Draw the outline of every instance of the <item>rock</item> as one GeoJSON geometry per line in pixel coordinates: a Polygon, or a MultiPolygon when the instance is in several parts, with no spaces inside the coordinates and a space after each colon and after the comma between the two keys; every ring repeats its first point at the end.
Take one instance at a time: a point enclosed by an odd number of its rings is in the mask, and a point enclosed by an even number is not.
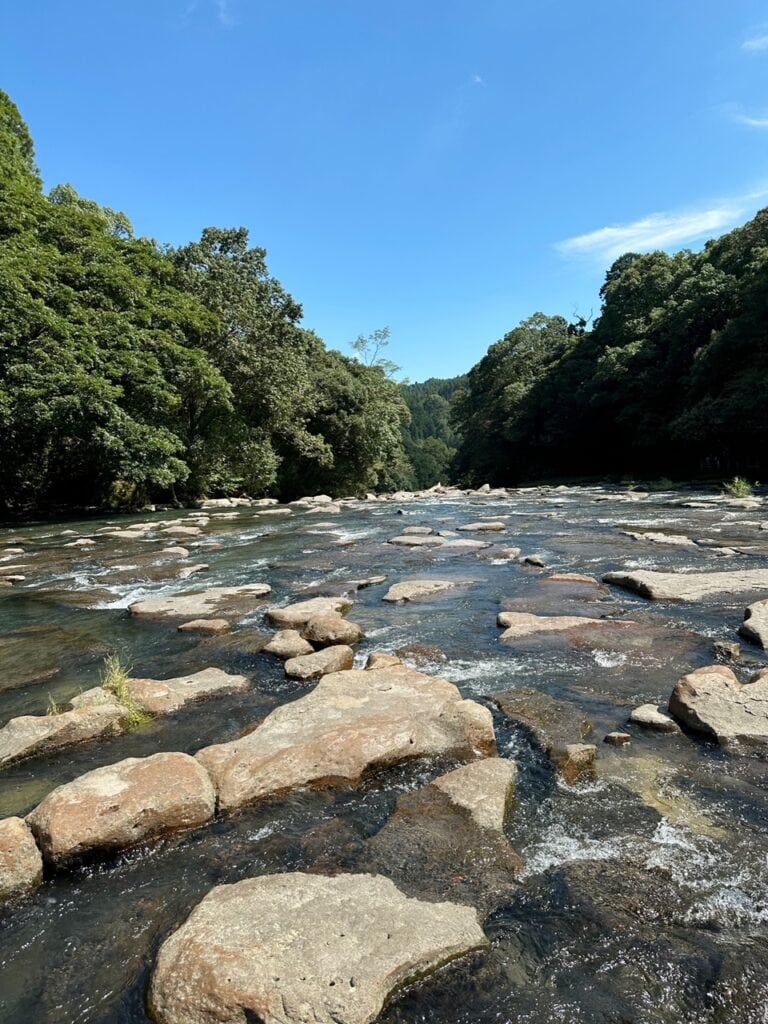
{"type": "Polygon", "coordinates": [[[82,694],[71,701],[72,709],[58,714],[32,716],[28,715],[12,718],[0,731],[0,766],[34,756],[45,755],[92,740],[117,735],[123,731],[125,709],[112,695],[97,687],[82,694]]]}
{"type": "Polygon", "coordinates": [[[478,827],[502,833],[514,797],[517,772],[514,762],[499,757],[486,759],[465,765],[436,779],[433,785],[448,795],[451,802],[467,810],[478,827]]]}
{"type": "Polygon", "coordinates": [[[753,603],[746,608],[743,622],[739,628],[739,632],[742,636],[768,650],[768,599],[753,603]]]}
{"type": "Polygon", "coordinates": [[[17,816],[0,820],[0,904],[28,896],[41,884],[43,876],[43,864],[42,857],[31,831],[25,821],[17,816]]]}
{"type": "Polygon", "coordinates": [[[504,532],[506,529],[506,523],[499,521],[482,521],[480,522],[475,522],[458,526],[457,529],[463,532],[504,532]]]}
{"type": "Polygon", "coordinates": [[[426,580],[410,580],[392,585],[382,599],[389,603],[405,602],[420,598],[433,596],[438,593],[458,587],[471,585],[473,581],[465,580],[445,580],[430,579],[426,580]]]}
{"type": "Polygon", "coordinates": [[[220,693],[242,692],[250,688],[249,678],[241,675],[231,675],[217,668],[207,668],[192,674],[164,680],[133,678],[128,681],[127,686],[131,696],[146,712],[155,715],[169,714],[192,702],[201,700],[220,693]]]}
{"type": "Polygon", "coordinates": [[[644,532],[622,531],[624,535],[636,540],[654,543],[688,547],[697,547],[696,542],[687,536],[666,534],[662,532],[644,532]]]}
{"type": "Polygon", "coordinates": [[[441,546],[440,550],[443,551],[447,549],[470,550],[482,550],[492,547],[491,541],[481,541],[476,539],[464,538],[449,539],[441,546]]]}
{"type": "Polygon", "coordinates": [[[422,536],[432,535],[434,532],[431,527],[423,526],[410,526],[404,528],[402,531],[402,535],[424,535],[422,536]]]}
{"type": "Polygon", "coordinates": [[[425,536],[421,535],[400,535],[391,539],[387,542],[395,546],[418,547],[434,547],[441,546],[447,543],[445,539],[436,535],[425,536]]]}
{"type": "MultiPolygon", "coordinates": [[[[0,554],[3,556],[14,556],[21,555],[25,554],[25,549],[21,547],[5,547],[0,554]]],[[[71,533],[74,531],[64,531],[64,533],[71,533]]]]}
{"type": "Polygon", "coordinates": [[[320,597],[290,604],[284,607],[272,607],[267,609],[266,616],[276,626],[289,629],[302,628],[314,617],[328,615],[340,615],[346,613],[352,606],[353,602],[346,597],[320,597]]]}
{"type": "Polygon", "coordinates": [[[314,649],[310,643],[304,639],[297,630],[287,629],[277,632],[273,637],[262,649],[267,652],[283,659],[290,659],[313,653],[314,649]]]}
{"type": "Polygon", "coordinates": [[[685,676],[677,684],[669,701],[670,711],[679,722],[692,730],[716,740],[721,746],[738,750],[739,746],[764,747],[768,745],[768,675],[761,673],[748,684],[742,685],[729,667],[714,665],[701,668],[685,676]]]}
{"type": "Polygon", "coordinates": [[[596,775],[596,764],[597,750],[596,746],[589,744],[567,744],[563,755],[559,760],[558,766],[566,785],[574,785],[584,782],[592,781],[596,775]]]}
{"type": "Polygon", "coordinates": [[[208,564],[202,563],[197,564],[182,568],[178,574],[178,579],[186,579],[201,572],[207,571],[209,567],[208,564]]]}
{"type": "Polygon", "coordinates": [[[521,549],[518,547],[498,547],[495,552],[498,558],[509,560],[518,558],[521,554],[521,549]]]}
{"type": "Polygon", "coordinates": [[[581,584],[591,586],[599,587],[600,583],[595,577],[583,574],[575,573],[556,573],[546,578],[543,582],[555,584],[581,584]]]}
{"type": "Polygon", "coordinates": [[[615,731],[607,734],[604,738],[604,742],[609,745],[619,747],[627,746],[631,744],[631,735],[627,733],[619,731],[615,731]]]}
{"type": "Polygon", "coordinates": [[[484,494],[490,493],[491,489],[490,484],[486,483],[477,488],[477,493],[486,493],[484,494]]]}
{"type": "Polygon", "coordinates": [[[523,564],[524,564],[539,568],[545,568],[546,564],[543,558],[540,555],[534,554],[526,556],[522,559],[523,564]]]}
{"type": "Polygon", "coordinates": [[[339,644],[351,646],[363,639],[363,632],[360,626],[337,615],[323,615],[313,617],[305,626],[301,636],[315,646],[325,647],[339,644]]]}
{"type": "Polygon", "coordinates": [[[285,664],[285,673],[290,677],[306,681],[316,680],[328,674],[340,672],[351,669],[354,663],[354,652],[351,647],[344,645],[335,645],[316,652],[288,659],[285,664]]]}
{"type": "Polygon", "coordinates": [[[630,719],[632,723],[660,733],[680,733],[679,727],[671,717],[660,710],[656,704],[648,703],[631,710],[630,719]]]}
{"type": "Polygon", "coordinates": [[[26,818],[47,861],[59,866],[94,851],[117,851],[180,830],[200,826],[212,819],[215,808],[215,795],[211,781],[202,765],[189,755],[175,752],[157,754],[144,758],[130,758],[89,772],[53,790],[26,818]]]}
{"type": "Polygon", "coordinates": [[[520,612],[500,612],[497,618],[497,624],[506,629],[499,638],[501,642],[511,642],[532,635],[540,633],[558,633],[587,626],[595,627],[606,626],[629,625],[629,620],[614,620],[590,618],[583,616],[543,616],[520,612]]]}
{"type": "Polygon", "coordinates": [[[231,631],[231,623],[225,619],[206,619],[204,618],[191,620],[182,624],[177,627],[179,632],[188,632],[214,634],[221,634],[231,631]]]}
{"type": "Polygon", "coordinates": [[[358,781],[366,769],[376,765],[391,765],[418,757],[451,756],[464,761],[496,752],[491,712],[473,701],[462,699],[457,687],[443,679],[427,676],[400,665],[371,671],[348,671],[326,675],[309,695],[275,709],[253,732],[238,740],[205,748],[196,755],[213,776],[222,809],[230,809],[301,786],[358,781]]]}
{"type": "Polygon", "coordinates": [[[214,888],[160,949],[149,993],[150,1010],[157,1024],[308,1024],[369,1024],[376,1018],[390,995],[406,984],[430,974],[461,955],[489,946],[474,909],[447,903],[427,903],[405,897],[389,879],[374,875],[341,875],[330,878],[312,874],[291,872],[258,877],[214,888]]]}
{"type": "MultiPolygon", "coordinates": [[[[584,746],[582,741],[593,732],[592,722],[576,706],[559,701],[540,691],[533,689],[519,689],[493,695],[493,701],[506,716],[529,732],[532,738],[567,781],[581,774],[589,774],[590,754],[579,749],[584,746]]],[[[593,767],[597,749],[592,747],[591,763],[593,767]]]]}
{"type": "Polygon", "coordinates": [[[384,668],[389,668],[402,665],[401,659],[394,655],[382,652],[373,652],[367,657],[365,668],[367,670],[376,670],[384,668]]]}
{"type": "Polygon", "coordinates": [[[95,540],[88,538],[81,538],[71,542],[66,543],[63,547],[75,547],[82,548],[95,546],[96,542],[95,540]]]}
{"type": "Polygon", "coordinates": [[[396,652],[397,657],[402,660],[406,659],[419,666],[431,665],[437,663],[448,663],[448,658],[444,652],[438,647],[434,645],[418,644],[408,644],[399,648],[396,652]]]}
{"type": "Polygon", "coordinates": [[[718,660],[722,662],[735,662],[739,660],[741,656],[741,646],[738,642],[722,641],[715,641],[713,645],[714,652],[718,660]]]}
{"type": "Polygon", "coordinates": [[[190,552],[187,548],[179,546],[172,546],[161,549],[161,554],[165,554],[183,558],[189,557],[190,552]]]}
{"type": "Polygon", "coordinates": [[[254,601],[267,595],[272,591],[269,585],[260,583],[237,587],[218,587],[200,591],[146,599],[132,604],[129,609],[131,614],[139,617],[181,619],[214,617],[237,620],[253,609],[254,601]]]}
{"type": "Polygon", "coordinates": [[[184,538],[188,537],[192,538],[201,536],[203,533],[203,528],[195,526],[170,526],[164,528],[159,531],[162,535],[174,537],[184,538]]]}
{"type": "Polygon", "coordinates": [[[761,590],[768,590],[768,568],[723,572],[697,573],[665,573],[646,570],[627,572],[609,572],[602,577],[603,581],[634,591],[649,599],[675,601],[699,601],[709,596],[761,590]]]}

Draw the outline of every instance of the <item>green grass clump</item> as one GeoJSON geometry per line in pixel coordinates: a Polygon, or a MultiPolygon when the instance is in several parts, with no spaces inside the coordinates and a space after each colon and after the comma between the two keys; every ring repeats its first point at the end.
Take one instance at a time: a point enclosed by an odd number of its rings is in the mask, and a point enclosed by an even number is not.
{"type": "Polygon", "coordinates": [[[118,655],[112,654],[105,659],[101,682],[102,688],[106,691],[114,695],[125,710],[125,724],[128,731],[132,731],[149,723],[152,717],[135,701],[130,691],[128,669],[124,667],[118,655]]]}
{"type": "Polygon", "coordinates": [[[58,703],[49,692],[48,697],[48,701],[46,711],[46,716],[57,716],[63,713],[63,707],[58,703]]]}
{"type": "Polygon", "coordinates": [[[731,497],[749,497],[753,495],[753,485],[745,478],[737,476],[730,481],[724,483],[724,492],[731,497]]]}

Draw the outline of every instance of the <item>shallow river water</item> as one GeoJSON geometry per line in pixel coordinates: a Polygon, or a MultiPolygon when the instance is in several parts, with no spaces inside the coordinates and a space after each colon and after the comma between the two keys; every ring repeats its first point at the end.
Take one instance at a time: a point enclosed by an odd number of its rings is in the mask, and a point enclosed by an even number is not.
{"type": "MultiPolygon", "coordinates": [[[[652,603],[622,590],[547,583],[552,572],[601,574],[620,568],[714,571],[768,566],[768,532],[758,528],[766,512],[733,508],[709,495],[658,493],[637,499],[595,487],[484,498],[477,495],[398,503],[357,502],[332,515],[298,509],[245,509],[211,516],[188,561],[208,563],[208,571],[180,582],[178,559],[159,553],[168,542],[154,531],[130,542],[98,534],[102,527],[199,515],[186,511],[30,526],[0,530],[0,548],[22,546],[25,554],[3,556],[26,580],[0,592],[0,726],[16,715],[44,713],[50,699],[61,704],[98,681],[105,654],[117,651],[136,677],[166,678],[212,665],[253,677],[250,692],[207,700],[122,736],[0,770],[0,816],[26,813],[54,787],[98,766],[163,750],[190,751],[235,737],[278,705],[304,695],[307,686],[285,679],[281,661],[257,651],[266,628],[262,603],[224,639],[177,633],[174,625],[131,618],[126,608],[142,596],[268,581],[276,604],[343,589],[345,581],[386,573],[389,582],[357,591],[350,617],[366,631],[357,658],[414,644],[440,649],[420,653],[417,668],[455,682],[465,696],[484,701],[497,692],[532,687],[580,708],[593,724],[599,756],[597,781],[571,788],[560,783],[531,737],[494,711],[500,753],[518,762],[518,793],[507,834],[525,864],[518,891],[484,921],[492,950],[454,965],[395,1000],[381,1016],[388,1024],[498,1022],[534,1024],[764,1024],[768,1021],[768,764],[755,755],[734,757],[690,735],[661,735],[630,727],[632,744],[619,750],[600,742],[607,732],[625,728],[631,708],[649,701],[665,704],[678,677],[714,660],[714,640],[734,640],[750,595],[724,596],[695,604],[652,603]],[[577,643],[549,635],[501,646],[496,618],[500,609],[630,619],[638,625],[577,643]],[[489,517],[507,524],[485,551],[405,549],[385,543],[409,524],[445,529],[489,517]],[[472,582],[428,600],[393,606],[380,600],[391,582],[431,577],[472,582]],[[622,530],[674,532],[739,550],[735,555],[631,539],[622,530]],[[542,558],[545,570],[500,557],[499,547],[513,545],[542,558]],[[66,547],[77,535],[97,538],[91,549],[66,547]],[[681,507],[698,496],[705,507],[681,507]]],[[[147,981],[158,946],[214,884],[308,866],[308,834],[335,817],[366,837],[382,828],[398,795],[434,779],[447,765],[419,762],[373,773],[358,788],[298,792],[156,844],[50,876],[34,897],[0,917],[0,1020],[6,1024],[144,1024],[147,981]]],[[[765,652],[743,641],[737,672],[742,679],[768,663],[765,652]]]]}

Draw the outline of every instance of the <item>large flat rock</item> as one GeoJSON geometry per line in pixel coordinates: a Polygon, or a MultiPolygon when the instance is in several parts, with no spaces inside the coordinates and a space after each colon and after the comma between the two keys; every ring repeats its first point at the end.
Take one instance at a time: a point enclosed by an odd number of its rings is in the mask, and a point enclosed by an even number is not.
{"type": "Polygon", "coordinates": [[[644,597],[656,600],[681,601],[699,601],[711,596],[723,594],[735,594],[768,589],[768,569],[745,570],[701,573],[665,573],[646,570],[627,572],[609,572],[602,577],[603,581],[637,592],[644,597]]]}
{"type": "Polygon", "coordinates": [[[768,600],[761,600],[746,607],[744,620],[738,630],[741,635],[764,648],[768,649],[768,600]]]}
{"type": "Polygon", "coordinates": [[[424,580],[408,580],[392,585],[382,599],[386,602],[393,603],[405,602],[422,598],[427,598],[446,591],[465,586],[470,586],[473,581],[465,580],[450,580],[426,579],[424,580]]]}
{"type": "Polygon", "coordinates": [[[521,612],[504,611],[497,616],[497,624],[505,630],[499,638],[502,642],[510,642],[540,633],[559,633],[586,627],[616,626],[623,624],[615,620],[601,619],[577,616],[547,616],[521,612]]]}
{"type": "Polygon", "coordinates": [[[290,677],[305,681],[311,681],[332,673],[352,669],[354,662],[354,651],[348,645],[335,645],[319,651],[289,659],[285,663],[285,673],[290,677]]]}
{"type": "Polygon", "coordinates": [[[669,702],[670,711],[681,724],[718,742],[721,746],[737,750],[741,747],[768,747],[768,674],[760,673],[749,684],[741,684],[731,669],[723,665],[713,665],[701,668],[685,676],[677,683],[669,702]]]}
{"type": "Polygon", "coordinates": [[[241,739],[205,748],[195,756],[212,773],[221,807],[229,810],[301,786],[357,781],[373,765],[390,765],[421,756],[452,756],[465,761],[496,752],[491,713],[475,701],[463,700],[457,687],[445,680],[424,675],[402,665],[370,671],[346,671],[324,676],[309,695],[273,711],[258,728],[241,739]]]}
{"type": "Polygon", "coordinates": [[[319,616],[342,615],[351,608],[353,602],[343,595],[338,597],[318,597],[290,604],[284,607],[272,607],[267,610],[267,619],[274,625],[282,629],[301,629],[306,626],[309,621],[319,616]]]}
{"type": "Polygon", "coordinates": [[[437,547],[447,544],[446,540],[442,537],[435,535],[421,535],[403,534],[390,539],[388,543],[396,546],[409,547],[437,547]]]}
{"type": "Polygon", "coordinates": [[[461,956],[489,945],[473,909],[448,903],[427,903],[405,897],[390,880],[374,875],[342,875],[332,878],[300,873],[261,876],[213,889],[160,949],[149,995],[151,1014],[160,1024],[371,1024],[393,992],[461,956]]]}
{"type": "Polygon", "coordinates": [[[254,604],[271,592],[271,588],[268,584],[259,583],[236,587],[217,587],[199,591],[146,599],[132,604],[129,609],[131,614],[138,617],[180,619],[186,620],[212,617],[229,620],[241,618],[251,610],[254,604]]]}
{"type": "Polygon", "coordinates": [[[41,883],[43,875],[43,861],[31,831],[23,819],[15,817],[0,820],[0,903],[24,897],[32,893],[41,883]]]}
{"type": "Polygon", "coordinates": [[[465,809],[478,827],[501,834],[514,797],[517,772],[515,763],[503,758],[486,758],[460,767],[436,779],[433,785],[445,793],[454,804],[465,809]]]}
{"type": "Polygon", "coordinates": [[[215,806],[214,790],[207,772],[195,759],[185,753],[157,753],[145,758],[128,758],[115,764],[93,770],[54,790],[26,817],[46,860],[56,864],[64,864],[95,851],[116,851],[177,831],[203,825],[213,817],[215,806]]]}
{"type": "Polygon", "coordinates": [[[144,710],[154,715],[169,714],[192,702],[199,701],[217,694],[246,691],[251,683],[246,676],[229,674],[217,668],[206,668],[195,673],[163,680],[137,678],[129,680],[127,686],[132,697],[144,710]]]}

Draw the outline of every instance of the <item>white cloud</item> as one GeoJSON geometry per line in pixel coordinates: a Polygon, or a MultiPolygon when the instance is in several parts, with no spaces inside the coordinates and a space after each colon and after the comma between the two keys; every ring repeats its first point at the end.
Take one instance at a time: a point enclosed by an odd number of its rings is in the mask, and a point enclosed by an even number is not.
{"type": "Polygon", "coordinates": [[[215,3],[218,19],[223,26],[228,28],[234,26],[235,20],[231,8],[230,0],[215,0],[215,3]]]}
{"type": "Polygon", "coordinates": [[[742,43],[742,49],[749,52],[764,52],[768,51],[768,34],[762,34],[764,35],[755,36],[748,39],[742,43]]]}
{"type": "Polygon", "coordinates": [[[472,77],[472,83],[481,86],[486,86],[486,81],[482,76],[478,74],[474,74],[472,77]]]}
{"type": "Polygon", "coordinates": [[[645,252],[661,249],[677,249],[688,243],[712,236],[733,226],[757,208],[757,202],[768,194],[765,189],[722,201],[702,209],[654,213],[630,223],[607,226],[594,231],[558,242],[555,247],[561,255],[568,257],[590,257],[602,263],[610,261],[627,252],[645,252]]]}
{"type": "Polygon", "coordinates": [[[752,128],[757,129],[768,130],[768,116],[753,117],[743,114],[735,114],[735,120],[739,123],[752,128]]]}

